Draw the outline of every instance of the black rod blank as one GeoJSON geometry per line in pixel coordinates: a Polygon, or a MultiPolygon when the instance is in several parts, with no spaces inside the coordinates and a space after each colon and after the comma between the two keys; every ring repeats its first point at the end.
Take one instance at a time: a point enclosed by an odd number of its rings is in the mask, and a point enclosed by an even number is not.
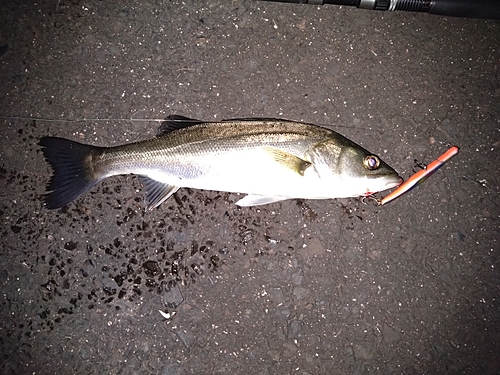
{"type": "Polygon", "coordinates": [[[500,19],[500,0],[263,0],[266,1],[274,1],[290,3],[310,4],[317,5],[330,4],[352,6],[359,8],[372,10],[391,11],[424,12],[437,15],[470,18],[493,19],[500,19]]]}

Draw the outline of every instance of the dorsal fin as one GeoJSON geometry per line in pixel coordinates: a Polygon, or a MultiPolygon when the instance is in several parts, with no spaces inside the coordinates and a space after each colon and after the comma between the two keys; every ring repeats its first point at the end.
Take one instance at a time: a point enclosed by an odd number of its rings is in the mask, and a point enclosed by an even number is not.
{"type": "Polygon", "coordinates": [[[288,120],[276,119],[277,118],[259,117],[245,117],[243,118],[239,118],[223,119],[222,122],[229,122],[248,121],[260,121],[267,122],[272,121],[277,122],[275,121],[284,122],[288,122],[288,120]]]}
{"type": "Polygon", "coordinates": [[[158,131],[158,135],[163,135],[167,134],[172,131],[188,127],[206,122],[204,121],[198,120],[179,115],[169,115],[165,120],[165,121],[160,124],[158,131]]]}

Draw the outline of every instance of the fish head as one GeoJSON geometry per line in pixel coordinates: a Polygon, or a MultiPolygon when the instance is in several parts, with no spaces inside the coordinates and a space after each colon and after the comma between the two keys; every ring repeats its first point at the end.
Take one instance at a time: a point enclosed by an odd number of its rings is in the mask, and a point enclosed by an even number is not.
{"type": "Polygon", "coordinates": [[[401,184],[403,180],[396,171],[377,156],[351,141],[339,135],[339,137],[335,137],[315,145],[312,149],[309,158],[321,179],[330,184],[336,195],[340,197],[368,196],[381,191],[395,187],[401,184]]]}

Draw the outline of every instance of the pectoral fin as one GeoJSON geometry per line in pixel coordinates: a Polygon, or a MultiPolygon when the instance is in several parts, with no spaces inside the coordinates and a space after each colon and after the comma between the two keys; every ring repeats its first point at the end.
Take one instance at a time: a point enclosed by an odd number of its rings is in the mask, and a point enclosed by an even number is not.
{"type": "Polygon", "coordinates": [[[284,200],[289,199],[289,197],[279,196],[270,196],[254,195],[250,194],[236,202],[236,205],[241,206],[254,206],[267,204],[284,200]]]}
{"type": "Polygon", "coordinates": [[[294,155],[282,150],[270,147],[265,148],[265,149],[275,161],[281,164],[287,168],[303,176],[305,171],[312,163],[302,159],[294,155]]]}
{"type": "Polygon", "coordinates": [[[146,195],[145,199],[146,203],[146,209],[151,210],[157,207],[167,199],[179,189],[179,187],[160,182],[157,181],[145,176],[140,176],[141,181],[146,191],[146,195]]]}

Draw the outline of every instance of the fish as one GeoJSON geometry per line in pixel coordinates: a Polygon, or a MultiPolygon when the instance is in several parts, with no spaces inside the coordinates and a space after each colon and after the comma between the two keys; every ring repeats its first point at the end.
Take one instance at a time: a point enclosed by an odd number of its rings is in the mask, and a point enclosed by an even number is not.
{"type": "Polygon", "coordinates": [[[328,199],[367,196],[400,185],[403,180],[398,173],[377,156],[336,132],[327,128],[311,124],[287,120],[252,118],[226,120],[211,122],[192,119],[178,115],[169,115],[160,126],[157,136],[147,140],[111,147],[93,146],[58,137],[42,137],[39,142],[46,160],[53,169],[45,197],[45,208],[58,210],[72,202],[104,179],[116,175],[134,174],[139,176],[145,191],[146,208],[152,211],[182,187],[248,194],[235,203],[240,206],[257,206],[290,199],[328,199]]]}

